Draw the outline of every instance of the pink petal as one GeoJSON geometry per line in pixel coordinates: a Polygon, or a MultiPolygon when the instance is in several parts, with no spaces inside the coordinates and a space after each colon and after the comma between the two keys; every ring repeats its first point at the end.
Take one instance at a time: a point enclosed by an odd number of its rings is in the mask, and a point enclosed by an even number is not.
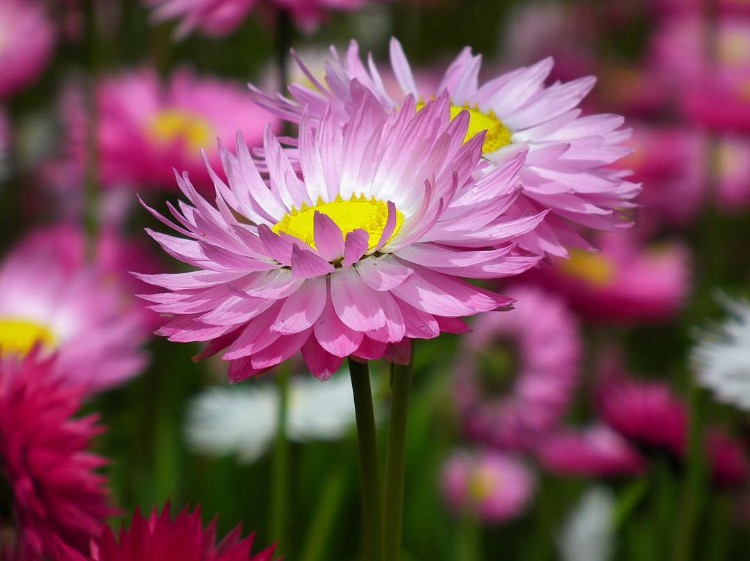
{"type": "Polygon", "coordinates": [[[308,279],[326,275],[334,272],[334,267],[327,261],[315,253],[311,251],[302,250],[296,246],[292,246],[291,265],[292,275],[296,278],[308,279]]]}
{"type": "Polygon", "coordinates": [[[271,326],[271,330],[286,335],[300,332],[309,328],[317,321],[322,312],[327,300],[326,280],[323,276],[305,282],[303,286],[288,298],[284,302],[275,323],[271,326]]]}
{"type": "Polygon", "coordinates": [[[315,211],[314,216],[314,226],[313,231],[315,246],[319,255],[328,262],[334,261],[344,255],[344,240],[343,235],[337,224],[329,217],[323,213],[315,211]]]}

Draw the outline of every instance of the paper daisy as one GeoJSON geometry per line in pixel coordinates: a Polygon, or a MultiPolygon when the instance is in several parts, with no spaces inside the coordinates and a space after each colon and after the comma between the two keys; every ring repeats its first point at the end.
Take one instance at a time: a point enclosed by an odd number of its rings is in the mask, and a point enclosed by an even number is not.
{"type": "Polygon", "coordinates": [[[518,286],[508,290],[508,295],[518,300],[513,311],[483,314],[473,325],[474,332],[466,336],[456,371],[455,395],[467,435],[491,447],[502,449],[529,450],[556,427],[566,411],[578,381],[582,351],[580,336],[575,318],[559,297],[540,288],[518,286]]]}
{"type": "Polygon", "coordinates": [[[568,246],[590,247],[569,224],[612,231],[627,226],[626,210],[634,206],[631,201],[639,191],[639,186],[624,179],[628,174],[608,167],[630,152],[623,144],[630,132],[620,128],[624,119],[615,115],[592,115],[582,117],[578,105],[595,84],[593,76],[566,83],[544,84],[553,66],[551,59],[495,77],[480,86],[478,79],[482,59],[465,48],[447,69],[437,88],[426,90],[418,88],[411,68],[399,42],[393,38],[390,48],[391,64],[399,85],[399,94],[392,94],[385,88],[379,71],[370,57],[366,66],[360,59],[358,44],[353,41],[342,58],[332,49],[333,58],[325,78],[326,85],[309,75],[315,87],[289,86],[293,99],[271,98],[252,88],[259,102],[286,119],[298,121],[305,105],[311,114],[321,115],[327,103],[333,103],[338,112],[350,113],[353,94],[351,80],[355,79],[373,92],[383,106],[390,110],[403,106],[407,95],[415,96],[417,108],[445,92],[449,95],[451,116],[466,113],[469,117],[466,141],[484,132],[481,150],[484,159],[499,166],[520,152],[528,150],[528,157],[520,173],[524,193],[514,208],[519,216],[548,209],[552,212],[541,228],[520,241],[529,249],[564,256],[568,246]]]}
{"type": "Polygon", "coordinates": [[[745,300],[721,297],[721,303],[730,316],[724,322],[711,329],[696,332],[697,343],[691,353],[692,363],[700,384],[715,393],[719,401],[732,404],[746,411],[750,411],[750,304],[745,300]]]}
{"type": "Polygon", "coordinates": [[[73,418],[81,403],[82,390],[64,385],[56,379],[53,360],[42,361],[35,355],[22,359],[7,357],[0,359],[0,484],[8,485],[9,496],[2,495],[4,509],[7,505],[5,501],[10,498],[10,513],[2,512],[0,523],[3,538],[0,542],[0,558],[34,561],[51,558],[57,541],[81,552],[88,548],[89,540],[95,536],[107,517],[115,513],[108,505],[104,477],[95,471],[107,462],[87,450],[91,440],[103,432],[95,416],[73,418]]]}
{"type": "Polygon", "coordinates": [[[103,528],[97,541],[92,544],[90,554],[84,555],[63,547],[59,548],[57,561],[271,561],[273,557],[273,548],[269,548],[251,556],[254,536],[241,539],[241,529],[237,528],[216,545],[216,520],[204,529],[199,508],[192,512],[186,508],[172,520],[169,505],[163,509],[160,515],[156,509],[146,518],[137,510],[128,529],[122,529],[117,535],[108,527],[103,528]]]}
{"type": "Polygon", "coordinates": [[[229,378],[235,382],[260,374],[301,350],[311,372],[324,380],[332,375],[347,356],[366,361],[386,356],[401,363],[410,360],[410,339],[426,339],[466,329],[460,318],[507,307],[512,300],[466,282],[465,278],[486,279],[518,274],[537,263],[540,257],[515,255],[513,242],[542,222],[544,212],[518,219],[507,218],[505,213],[516,199],[523,154],[476,180],[471,177],[479,162],[483,135],[464,144],[469,118],[465,113],[450,121],[448,99],[444,96],[417,112],[413,96],[397,111],[387,111],[365,88],[360,88],[361,97],[349,120],[343,121],[336,111],[326,110],[321,120],[302,117],[299,138],[300,171],[298,175],[273,134],[267,133],[264,147],[269,175],[265,183],[244,144],[238,140],[238,155],[222,152],[228,185],[212,172],[216,195],[215,207],[200,196],[185,175],[177,180],[189,202],[170,208],[177,224],[152,211],[157,218],[178,232],[182,237],[150,232],[168,253],[198,270],[181,274],[143,275],[144,280],[168,289],[164,294],[146,296],[158,311],[174,318],[159,332],[174,341],[210,341],[204,356],[224,350],[223,359],[230,361],[229,378]]]}
{"type": "MultiPolygon", "coordinates": [[[[279,393],[274,385],[262,385],[246,390],[239,388],[212,388],[199,395],[190,405],[186,430],[186,438],[191,448],[196,452],[216,456],[235,453],[241,462],[253,462],[266,451],[276,436],[279,404],[279,393]]],[[[348,377],[340,374],[325,385],[311,378],[294,378],[290,385],[289,393],[287,435],[292,441],[333,440],[342,438],[353,425],[355,412],[351,386],[348,377]]]]}
{"type": "Polygon", "coordinates": [[[88,392],[97,392],[118,385],[140,373],[146,365],[146,357],[140,348],[147,338],[146,317],[141,309],[125,291],[102,271],[79,262],[76,267],[67,257],[71,250],[60,246],[70,238],[55,236],[55,229],[33,235],[12,251],[0,265],[0,356],[24,356],[37,345],[42,355],[56,354],[54,372],[68,383],[83,387],[88,392]]]}

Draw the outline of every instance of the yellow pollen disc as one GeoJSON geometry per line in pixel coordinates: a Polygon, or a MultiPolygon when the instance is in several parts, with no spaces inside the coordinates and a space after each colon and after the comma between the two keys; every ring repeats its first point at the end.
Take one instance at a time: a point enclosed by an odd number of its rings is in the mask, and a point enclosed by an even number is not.
{"type": "MultiPolygon", "coordinates": [[[[368,199],[363,196],[355,196],[345,202],[339,195],[334,201],[326,203],[319,199],[318,203],[312,207],[302,206],[300,210],[294,209],[280,220],[271,230],[275,233],[285,233],[299,239],[314,248],[314,215],[316,211],[326,215],[338,226],[344,236],[353,231],[359,229],[366,231],[369,236],[368,252],[373,250],[377,245],[387,224],[388,214],[388,208],[387,203],[373,198],[368,199]]],[[[404,219],[403,213],[396,210],[396,225],[394,231],[389,240],[398,233],[404,219]]]]}
{"type": "Polygon", "coordinates": [[[604,287],[611,283],[615,276],[615,268],[613,264],[600,254],[586,252],[578,250],[574,250],[570,252],[570,258],[561,262],[560,265],[563,272],[571,276],[582,280],[595,287],[604,287]]]}
{"type": "MultiPolygon", "coordinates": [[[[471,108],[467,106],[451,106],[450,111],[451,121],[463,111],[468,111],[470,117],[468,129],[464,140],[464,144],[482,132],[487,131],[484,143],[482,147],[482,154],[487,154],[495,152],[511,144],[512,142],[512,132],[501,122],[493,111],[483,112],[478,109],[478,107],[471,108]]],[[[426,105],[422,102],[417,103],[417,110],[420,110],[426,105]]]]}
{"type": "Polygon", "coordinates": [[[25,355],[31,350],[34,345],[38,343],[44,348],[53,348],[57,344],[57,339],[54,333],[44,326],[40,325],[24,320],[9,318],[2,318],[0,321],[0,356],[17,355],[25,355]]]}
{"type": "Polygon", "coordinates": [[[498,481],[495,473],[488,469],[479,468],[472,476],[469,482],[468,489],[468,494],[473,501],[479,503],[489,498],[498,484],[498,481]]]}
{"type": "Polygon", "coordinates": [[[213,130],[210,124],[204,118],[179,110],[165,110],[157,115],[151,122],[148,129],[151,136],[157,141],[163,144],[170,144],[177,141],[182,141],[192,152],[199,152],[202,147],[209,145],[213,135],[213,130]]]}

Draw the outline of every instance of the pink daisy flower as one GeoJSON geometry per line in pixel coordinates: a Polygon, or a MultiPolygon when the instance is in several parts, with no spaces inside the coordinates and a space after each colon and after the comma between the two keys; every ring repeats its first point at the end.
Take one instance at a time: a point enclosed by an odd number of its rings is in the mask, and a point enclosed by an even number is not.
{"type": "Polygon", "coordinates": [[[750,475],[750,464],[745,447],[731,437],[725,431],[715,427],[710,427],[706,435],[706,448],[713,481],[716,485],[726,488],[736,488],[743,487],[750,475]]]}
{"type": "Polygon", "coordinates": [[[120,530],[119,537],[115,535],[109,527],[103,527],[97,543],[91,547],[91,554],[83,555],[60,544],[56,561],[271,561],[273,557],[273,547],[251,556],[254,535],[241,540],[241,528],[236,528],[220,543],[216,545],[216,520],[204,529],[199,508],[190,513],[187,508],[181,511],[172,521],[169,504],[159,515],[156,508],[147,519],[137,510],[129,528],[120,530]]]}
{"type": "Polygon", "coordinates": [[[386,356],[399,361],[409,360],[409,340],[435,338],[442,332],[465,331],[460,318],[509,306],[511,300],[466,282],[464,278],[485,279],[517,274],[536,264],[540,258],[514,255],[514,240],[537,227],[545,213],[512,220],[504,215],[517,196],[522,154],[476,181],[471,177],[480,159],[482,137],[464,144],[469,114],[450,120],[448,99],[444,96],[417,113],[415,98],[407,98],[401,111],[386,111],[368,91],[360,87],[361,98],[347,123],[329,108],[320,120],[303,117],[299,137],[299,176],[273,134],[267,133],[264,146],[269,177],[265,183],[240,138],[237,155],[222,153],[229,186],[213,173],[217,206],[212,206],[198,194],[185,175],[177,180],[189,202],[169,209],[179,224],[152,213],[184,237],[149,232],[169,254],[199,270],[175,275],[143,275],[144,280],[168,289],[166,293],[149,297],[156,310],[175,318],[159,331],[174,341],[211,341],[203,356],[227,349],[222,358],[230,361],[229,376],[234,382],[262,373],[301,350],[311,372],[324,380],[332,375],[346,356],[368,361],[386,356]]]}
{"type": "Polygon", "coordinates": [[[329,11],[353,11],[361,9],[367,4],[368,0],[143,0],[146,6],[153,9],[153,18],[158,21],[178,19],[177,37],[183,37],[195,31],[213,37],[222,37],[235,31],[252,14],[253,10],[262,7],[285,10],[290,14],[296,25],[307,31],[314,31],[329,11]]]}
{"type": "Polygon", "coordinates": [[[546,285],[562,292],[573,307],[592,319],[620,323],[645,322],[658,323],[672,320],[683,306],[690,288],[690,261],[687,247],[678,242],[664,242],[647,246],[632,235],[604,235],[599,238],[600,253],[572,252],[570,259],[555,261],[553,267],[545,266],[540,268],[538,276],[546,285]]]}
{"type": "Polygon", "coordinates": [[[634,443],[647,448],[665,449],[679,458],[683,457],[687,440],[688,415],[686,407],[665,382],[649,382],[623,379],[610,381],[602,385],[597,396],[597,408],[603,420],[620,434],[634,443]]]}
{"type": "MultiPolygon", "coordinates": [[[[173,186],[173,169],[186,170],[198,184],[210,181],[203,154],[210,164],[216,166],[220,164],[219,148],[215,145],[217,137],[233,139],[239,127],[249,145],[260,144],[266,125],[276,121],[268,112],[250,102],[244,89],[238,85],[209,78],[200,78],[186,70],[177,71],[164,83],[153,69],[142,70],[104,79],[97,87],[97,144],[101,182],[105,187],[128,186],[141,188],[173,186]]],[[[86,161],[86,142],[87,118],[78,92],[72,90],[63,105],[68,126],[72,159],[81,165],[86,161]]],[[[229,140],[227,148],[234,148],[233,140],[229,140]]]]}
{"type": "Polygon", "coordinates": [[[485,160],[496,165],[506,162],[520,152],[528,151],[528,157],[521,171],[523,191],[513,210],[520,216],[551,210],[548,218],[533,234],[520,240],[523,246],[535,252],[545,252],[564,257],[566,246],[589,247],[570,224],[608,230],[626,227],[625,210],[633,207],[631,200],[639,190],[639,186],[623,179],[627,174],[608,167],[630,151],[622,145],[630,131],[619,129],[624,119],[614,115],[596,115],[581,117],[577,106],[594,85],[594,77],[589,77],[562,84],[543,85],[553,66],[551,59],[498,76],[480,86],[478,80],[482,56],[473,56],[469,48],[464,49],[449,67],[436,89],[425,90],[418,88],[409,64],[399,42],[391,40],[391,64],[401,90],[400,95],[393,96],[384,88],[380,74],[372,60],[365,66],[360,59],[358,45],[354,40],[342,58],[332,49],[334,60],[329,66],[325,86],[310,75],[314,90],[293,84],[289,89],[294,99],[273,99],[252,88],[259,102],[286,119],[298,121],[305,106],[311,115],[320,116],[329,102],[342,114],[350,113],[353,92],[351,80],[355,79],[373,92],[384,107],[390,110],[403,106],[405,96],[412,95],[421,104],[447,91],[453,117],[464,111],[470,115],[466,141],[484,132],[481,150],[485,160]]]}
{"type": "Polygon", "coordinates": [[[580,431],[565,430],[546,438],[536,449],[537,458],[544,468],[558,475],[585,477],[607,477],[631,475],[638,475],[646,470],[646,461],[625,439],[606,425],[597,424],[580,431]]]}
{"type": "Polygon", "coordinates": [[[486,523],[501,523],[519,516],[525,512],[534,494],[535,482],[533,475],[527,467],[516,457],[492,451],[481,451],[477,453],[458,451],[448,458],[442,469],[441,484],[444,499],[457,516],[474,516],[486,523]]]}
{"type": "Polygon", "coordinates": [[[72,388],[59,382],[53,360],[40,361],[36,355],[24,359],[0,358],[0,483],[7,483],[10,491],[10,517],[2,519],[3,539],[0,543],[0,558],[24,561],[41,561],[51,556],[58,541],[75,550],[84,551],[106,518],[115,512],[108,506],[104,477],[94,471],[107,463],[104,459],[86,451],[92,439],[103,432],[94,415],[74,420],[73,415],[78,411],[82,396],[80,388],[72,388]]]}
{"type": "Polygon", "coordinates": [[[561,299],[538,288],[523,286],[509,290],[508,295],[516,299],[515,309],[509,312],[483,314],[473,325],[474,331],[464,339],[463,359],[457,367],[456,395],[467,435],[491,447],[528,450],[536,444],[541,437],[555,428],[566,411],[578,381],[582,348],[577,323],[561,299]]]}
{"type": "Polygon", "coordinates": [[[40,3],[23,0],[4,0],[0,5],[0,66],[3,70],[0,76],[0,100],[5,100],[37,79],[50,60],[55,39],[55,31],[40,3]]]}
{"type": "Polygon", "coordinates": [[[60,244],[67,241],[54,235],[52,230],[52,235],[38,234],[21,243],[0,265],[0,348],[3,355],[25,355],[37,344],[43,355],[56,353],[55,375],[70,384],[81,386],[88,392],[96,392],[115,386],[140,373],[146,365],[146,357],[139,348],[148,336],[143,321],[143,314],[127,294],[100,271],[81,263],[74,270],[64,256],[71,251],[60,244]]]}

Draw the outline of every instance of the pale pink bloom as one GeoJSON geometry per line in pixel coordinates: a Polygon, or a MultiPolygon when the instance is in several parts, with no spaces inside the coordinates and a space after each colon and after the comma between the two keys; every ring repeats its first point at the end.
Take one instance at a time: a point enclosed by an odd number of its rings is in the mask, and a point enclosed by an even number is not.
{"type": "Polygon", "coordinates": [[[466,330],[460,318],[508,306],[512,300],[466,282],[464,278],[494,278],[517,274],[536,264],[540,258],[514,255],[514,241],[540,224],[544,212],[514,221],[504,215],[518,195],[518,171],[523,163],[523,154],[477,180],[471,177],[480,159],[481,137],[464,144],[468,114],[450,120],[448,99],[444,96],[417,112],[415,98],[409,97],[400,111],[386,111],[365,88],[359,88],[361,98],[347,123],[335,111],[325,110],[322,119],[302,118],[299,136],[299,173],[270,131],[263,144],[269,175],[265,183],[240,137],[236,156],[225,150],[222,157],[229,187],[214,173],[215,207],[198,194],[186,176],[176,178],[189,203],[170,208],[177,224],[151,211],[184,238],[150,232],[168,253],[198,270],[174,275],[143,275],[144,279],[168,291],[148,298],[156,310],[174,317],[160,332],[174,341],[211,341],[204,356],[226,349],[230,380],[239,381],[277,365],[301,349],[311,373],[328,379],[347,356],[369,361],[386,355],[397,361],[409,361],[410,339],[430,339],[442,333],[466,330]]]}
{"type": "Polygon", "coordinates": [[[156,21],[178,20],[177,37],[183,37],[196,31],[211,37],[221,37],[236,31],[258,8],[270,8],[287,11],[297,25],[307,31],[313,31],[330,11],[353,11],[361,9],[367,4],[368,0],[143,0],[144,4],[153,9],[153,16],[156,21]]]}
{"type": "Polygon", "coordinates": [[[582,350],[577,322],[561,298],[540,288],[518,286],[506,292],[518,301],[513,311],[483,314],[473,325],[473,332],[466,336],[457,367],[456,400],[464,421],[464,429],[469,437],[493,448],[530,450],[543,436],[555,429],[567,409],[578,382],[582,350]]]}
{"type": "Polygon", "coordinates": [[[643,190],[639,198],[641,219],[654,219],[658,223],[666,222],[670,225],[687,225],[702,211],[705,201],[705,193],[706,165],[705,160],[706,146],[705,137],[696,130],[684,126],[658,128],[639,123],[633,127],[633,136],[628,140],[633,152],[619,163],[623,168],[633,170],[633,179],[643,183],[643,190]]]}
{"type": "Polygon", "coordinates": [[[44,10],[41,3],[24,0],[3,0],[0,4],[0,69],[0,100],[4,100],[21,90],[37,79],[49,62],[55,40],[55,31],[44,10]]]}
{"type": "Polygon", "coordinates": [[[528,467],[515,456],[484,450],[474,453],[459,450],[448,458],[442,469],[441,484],[444,499],[456,516],[470,516],[490,524],[506,522],[523,514],[527,509],[535,491],[535,479],[528,467]]]}
{"type": "Polygon", "coordinates": [[[536,449],[537,458],[544,468],[558,475],[585,477],[609,477],[642,474],[646,468],[646,462],[636,449],[615,431],[603,424],[596,424],[582,430],[564,430],[545,439],[536,449]]]}
{"type": "Polygon", "coordinates": [[[616,235],[609,234],[599,237],[600,253],[573,252],[570,259],[553,261],[553,266],[544,266],[539,269],[539,277],[546,284],[562,292],[573,307],[591,319],[619,323],[646,322],[658,323],[672,320],[682,308],[690,288],[690,259],[687,247],[677,241],[645,244],[638,240],[635,235],[616,235]]]}
{"type": "Polygon", "coordinates": [[[20,244],[0,265],[0,347],[3,355],[26,355],[36,344],[44,356],[54,353],[56,357],[54,371],[56,376],[91,393],[113,387],[142,372],[147,360],[140,348],[148,334],[143,322],[143,314],[124,290],[95,267],[82,264],[73,270],[65,261],[64,239],[48,235],[40,235],[20,244]]]}
{"type": "MultiPolygon", "coordinates": [[[[101,181],[104,187],[127,186],[139,188],[165,188],[173,185],[173,169],[186,170],[198,185],[209,181],[203,154],[211,165],[220,166],[220,153],[217,144],[217,137],[228,139],[228,148],[233,149],[235,135],[238,129],[242,131],[246,141],[252,145],[260,143],[267,124],[276,121],[268,112],[254,105],[243,88],[236,84],[212,78],[201,78],[183,68],[163,82],[154,69],[142,69],[103,79],[97,86],[97,155],[101,181]]],[[[82,166],[87,159],[86,140],[87,119],[79,92],[71,91],[63,107],[68,125],[72,158],[82,166]]]]}
{"type": "Polygon", "coordinates": [[[684,457],[687,439],[688,415],[686,407],[682,400],[676,396],[669,385],[663,382],[656,382],[626,379],[612,379],[602,384],[597,395],[597,408],[602,419],[612,428],[628,440],[642,447],[652,449],[665,449],[678,458],[684,457]]]}
{"type": "Polygon", "coordinates": [[[104,432],[96,415],[75,418],[82,401],[82,389],[64,385],[57,378],[54,360],[41,360],[37,352],[25,358],[3,356],[0,360],[0,479],[3,484],[3,516],[0,526],[0,560],[39,561],[51,559],[58,543],[75,550],[84,552],[107,518],[116,513],[109,507],[105,478],[96,471],[107,463],[105,459],[92,453],[88,449],[93,438],[104,432]]]}
{"type": "Polygon", "coordinates": [[[326,75],[326,86],[312,77],[313,89],[292,85],[289,89],[294,99],[272,98],[252,88],[259,102],[286,119],[298,122],[305,106],[310,115],[320,117],[329,102],[339,114],[349,115],[356,90],[352,85],[352,78],[374,93],[384,108],[390,110],[403,106],[405,96],[412,95],[422,104],[447,91],[450,100],[452,117],[465,110],[470,118],[467,139],[485,133],[481,151],[485,160],[499,166],[521,152],[528,150],[527,160],[521,171],[523,191],[513,210],[519,217],[551,209],[546,221],[530,236],[523,237],[519,242],[529,250],[566,256],[566,246],[589,247],[570,223],[598,229],[611,230],[627,227],[624,210],[634,207],[632,201],[640,187],[624,179],[627,173],[608,167],[629,152],[621,143],[629,136],[629,131],[620,129],[624,119],[614,115],[594,115],[583,117],[577,107],[593,86],[596,79],[589,77],[565,83],[544,84],[553,66],[552,59],[545,59],[534,65],[507,73],[479,85],[481,58],[465,48],[448,68],[436,89],[420,89],[399,42],[393,38],[391,42],[391,66],[400,86],[399,96],[390,94],[383,85],[381,75],[371,58],[365,67],[360,58],[358,45],[353,40],[342,58],[332,49],[333,59],[326,75]]]}

